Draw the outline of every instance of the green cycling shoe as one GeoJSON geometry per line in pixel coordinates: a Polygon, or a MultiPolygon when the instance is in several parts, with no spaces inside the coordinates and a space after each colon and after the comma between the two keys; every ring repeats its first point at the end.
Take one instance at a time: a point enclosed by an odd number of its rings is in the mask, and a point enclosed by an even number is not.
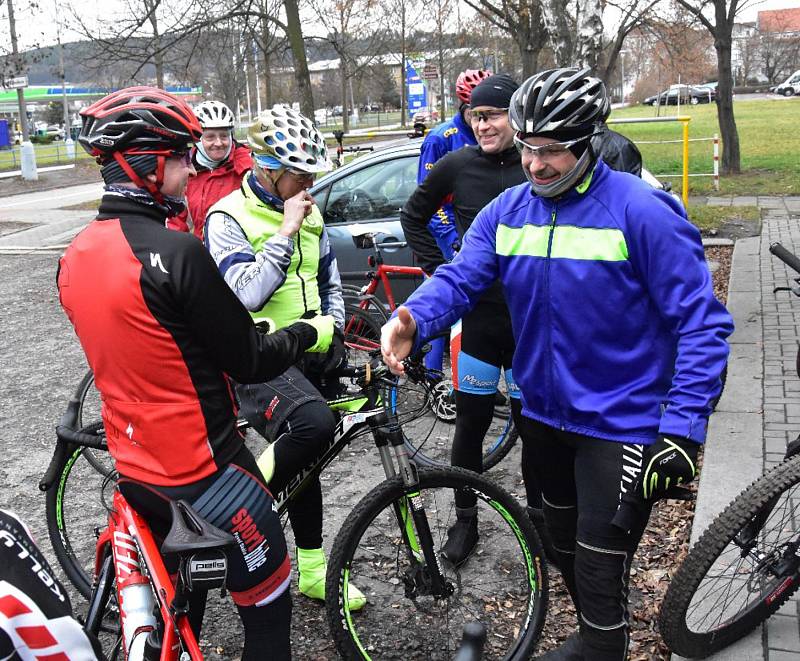
{"type": "MultiPolygon", "coordinates": [[[[299,592],[310,598],[325,601],[325,584],[327,567],[323,549],[305,549],[297,548],[297,566],[299,577],[299,592]]],[[[366,604],[366,596],[357,588],[353,584],[348,584],[348,594],[349,610],[354,611],[362,609],[366,604]]]]}

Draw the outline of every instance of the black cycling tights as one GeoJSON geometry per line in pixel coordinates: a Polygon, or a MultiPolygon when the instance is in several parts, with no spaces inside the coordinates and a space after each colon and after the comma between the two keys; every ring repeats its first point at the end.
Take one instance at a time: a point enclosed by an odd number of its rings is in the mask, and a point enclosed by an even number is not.
{"type": "MultiPolygon", "coordinates": [[[[301,405],[291,412],[281,427],[275,446],[275,472],[269,483],[270,490],[276,498],[281,490],[285,488],[301,469],[309,465],[319,453],[325,442],[333,437],[335,426],[335,418],[326,403],[314,400],[301,405]]],[[[305,549],[316,549],[322,547],[322,517],[323,503],[321,486],[319,478],[314,478],[306,487],[289,505],[288,512],[297,547],[305,549]]]]}
{"type": "MultiPolygon", "coordinates": [[[[495,394],[479,395],[455,391],[455,398],[457,415],[451,457],[452,465],[468,469],[482,474],[483,441],[494,417],[495,394]]],[[[523,442],[522,459],[522,470],[529,508],[541,509],[541,493],[535,473],[532,467],[536,457],[525,441],[525,426],[519,399],[511,398],[511,408],[515,423],[523,442]]],[[[460,508],[469,508],[474,506],[476,501],[474,494],[457,492],[455,496],[456,506],[460,508]]]]}

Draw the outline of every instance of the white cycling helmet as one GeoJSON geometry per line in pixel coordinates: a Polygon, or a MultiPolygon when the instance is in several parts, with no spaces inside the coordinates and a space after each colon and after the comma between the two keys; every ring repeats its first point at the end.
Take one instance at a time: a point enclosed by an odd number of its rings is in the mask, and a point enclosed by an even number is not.
{"type": "Polygon", "coordinates": [[[322,135],[309,119],[293,109],[277,105],[262,112],[248,130],[248,142],[256,162],[262,167],[269,169],[284,167],[312,174],[327,172],[332,169],[332,164],[328,156],[328,150],[322,135]]]}
{"type": "Polygon", "coordinates": [[[205,101],[195,106],[194,111],[203,129],[233,129],[234,125],[234,115],[227,105],[219,101],[205,101]]]}

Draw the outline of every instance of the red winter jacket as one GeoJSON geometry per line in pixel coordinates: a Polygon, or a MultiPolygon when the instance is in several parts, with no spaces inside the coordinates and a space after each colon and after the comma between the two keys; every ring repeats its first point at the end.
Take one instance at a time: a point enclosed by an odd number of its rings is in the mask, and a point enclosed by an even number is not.
{"type": "MultiPolygon", "coordinates": [[[[187,210],[167,220],[167,227],[184,232],[189,232],[188,222],[191,217],[194,235],[202,240],[204,223],[208,209],[223,197],[238,189],[241,183],[244,173],[251,169],[253,164],[249,149],[245,146],[235,143],[231,155],[222,165],[212,170],[200,169],[195,177],[190,177],[186,190],[187,210]]],[[[197,168],[196,150],[193,150],[193,162],[197,168]]]]}

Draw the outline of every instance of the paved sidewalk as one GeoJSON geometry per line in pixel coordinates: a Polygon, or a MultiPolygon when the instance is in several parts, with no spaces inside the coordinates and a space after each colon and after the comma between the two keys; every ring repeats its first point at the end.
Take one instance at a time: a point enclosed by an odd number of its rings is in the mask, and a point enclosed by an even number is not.
{"type": "MultiPolygon", "coordinates": [[[[795,360],[800,332],[800,301],[786,292],[773,293],[773,287],[793,284],[787,268],[767,251],[770,245],[778,240],[790,251],[800,254],[800,197],[737,197],[733,198],[709,198],[708,205],[758,205],[762,210],[762,236],[737,240],[734,249],[727,306],[737,327],[730,341],[731,351],[725,392],[710,422],[692,535],[692,544],[716,515],[748,484],[782,460],[787,443],[800,433],[800,380],[796,374],[795,360]]],[[[736,644],[709,658],[718,661],[800,661],[800,594],[796,594],[767,623],[736,644]]]]}

